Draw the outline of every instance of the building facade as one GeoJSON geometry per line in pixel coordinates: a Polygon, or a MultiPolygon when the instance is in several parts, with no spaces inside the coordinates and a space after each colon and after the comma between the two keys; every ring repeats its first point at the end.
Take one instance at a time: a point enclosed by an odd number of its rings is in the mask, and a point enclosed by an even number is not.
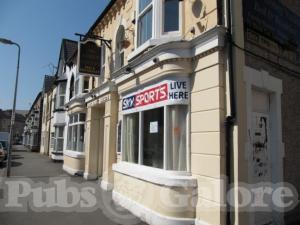
{"type": "Polygon", "coordinates": [[[37,96],[28,113],[26,117],[24,130],[23,135],[23,144],[31,151],[38,151],[40,150],[41,128],[41,121],[42,117],[43,103],[42,92],[40,92],[37,96]]]}
{"type": "MultiPolygon", "coordinates": [[[[192,224],[197,223],[224,224],[226,220],[226,206],[224,210],[225,178],[224,133],[223,124],[227,112],[226,101],[226,66],[227,56],[225,46],[226,29],[218,24],[218,10],[217,1],[207,1],[202,5],[195,1],[154,1],[112,1],[89,30],[88,36],[100,36],[112,42],[100,41],[101,50],[100,77],[95,78],[96,87],[83,96],[82,103],[75,103],[80,107],[86,104],[88,108],[80,108],[80,112],[85,112],[84,151],[78,158],[74,174],[80,170],[86,179],[95,179],[101,176],[101,188],[113,191],[113,200],[150,224],[192,224]],[[216,195],[208,196],[200,191],[202,183],[207,188],[214,187],[216,195]],[[187,204],[174,204],[177,200],[184,197],[188,199],[187,204]],[[166,196],[166,198],[156,198],[152,196],[166,196]]],[[[71,166],[74,170],[75,163],[71,166]]],[[[67,104],[71,110],[71,104],[67,104]]]]}
{"type": "MultiPolygon", "coordinates": [[[[79,43],[63,39],[54,93],[55,104],[53,128],[48,128],[56,141],[54,153],[63,148],[63,169],[73,175],[81,175],[88,180],[101,179],[101,189],[112,191],[113,200],[149,224],[299,224],[299,207],[284,211],[277,210],[269,201],[265,211],[252,210],[239,204],[245,200],[241,194],[245,187],[273,188],[283,182],[292,184],[296,191],[300,189],[297,175],[299,122],[299,53],[297,36],[298,28],[299,15],[296,9],[279,1],[255,0],[244,1],[198,0],[181,1],[177,0],[112,0],[79,43]],[[99,49],[98,75],[81,71],[83,48],[81,44],[86,44],[99,49]],[[284,22],[284,18],[288,18],[288,23],[284,22]]],[[[257,198],[257,193],[252,193],[251,198],[257,198]]]]}
{"type": "Polygon", "coordinates": [[[53,150],[51,156],[52,159],[57,160],[63,160],[63,150],[66,143],[64,136],[67,136],[66,132],[66,116],[67,118],[65,104],[66,102],[68,74],[68,69],[67,71],[69,61],[73,56],[77,50],[77,42],[71,40],[63,39],[62,41],[59,58],[58,67],[55,84],[54,94],[55,98],[54,114],[53,127],[54,125],[53,140],[53,150]]]}
{"type": "Polygon", "coordinates": [[[53,136],[53,103],[53,98],[54,100],[53,93],[54,92],[53,88],[55,77],[53,76],[45,75],[44,80],[43,91],[42,95],[43,101],[43,108],[41,128],[41,139],[40,152],[41,154],[50,155],[53,148],[53,140],[52,142],[53,136]]]}
{"type": "MultiPolygon", "coordinates": [[[[23,133],[25,124],[25,117],[27,113],[27,111],[23,110],[16,110],[14,128],[14,132],[13,137],[14,135],[13,142],[14,144],[21,143],[22,143],[23,136],[22,138],[23,133]]],[[[9,133],[10,129],[11,117],[11,110],[1,110],[0,108],[0,132],[5,132],[9,133]]]]}

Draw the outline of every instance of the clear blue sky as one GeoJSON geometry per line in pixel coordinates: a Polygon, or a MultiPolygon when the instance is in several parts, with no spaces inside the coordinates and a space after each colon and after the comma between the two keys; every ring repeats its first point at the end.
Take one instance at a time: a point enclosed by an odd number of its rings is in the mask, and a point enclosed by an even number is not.
{"type": "MultiPolygon", "coordinates": [[[[0,0],[0,37],[13,40],[21,45],[21,58],[19,86],[17,100],[17,109],[28,109],[42,87],[43,78],[45,74],[51,74],[53,69],[47,65],[52,64],[57,65],[61,41],[62,38],[78,40],[74,33],[86,33],[95,21],[110,0],[0,0]]],[[[16,72],[17,54],[17,48],[13,46],[0,44],[0,109],[7,109],[12,107],[13,97],[13,90],[16,72]]]]}

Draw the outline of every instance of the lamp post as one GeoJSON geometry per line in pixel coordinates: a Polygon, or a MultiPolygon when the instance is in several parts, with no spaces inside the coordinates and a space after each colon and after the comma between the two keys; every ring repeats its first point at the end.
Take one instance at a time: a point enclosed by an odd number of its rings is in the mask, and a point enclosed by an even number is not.
{"type": "Polygon", "coordinates": [[[15,118],[16,102],[17,92],[18,82],[19,72],[20,54],[20,45],[10,40],[2,38],[0,38],[0,43],[11,45],[14,45],[18,47],[18,55],[17,68],[14,93],[13,107],[11,116],[10,129],[9,141],[8,148],[7,167],[7,177],[10,177],[11,163],[11,155],[12,147],[13,133],[13,129],[15,122],[15,118]]]}

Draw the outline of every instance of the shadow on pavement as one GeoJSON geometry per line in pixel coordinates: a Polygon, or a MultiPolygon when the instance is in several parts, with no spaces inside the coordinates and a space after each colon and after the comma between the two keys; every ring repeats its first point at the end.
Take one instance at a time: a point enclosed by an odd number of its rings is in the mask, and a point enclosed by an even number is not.
{"type": "Polygon", "coordinates": [[[23,159],[25,158],[19,155],[12,155],[12,160],[19,159],[23,159]]]}
{"type": "MultiPolygon", "coordinates": [[[[22,165],[24,164],[19,162],[13,161],[11,161],[11,167],[18,167],[22,165]]],[[[6,160],[5,162],[0,163],[0,169],[6,168],[7,164],[6,160]]]]}

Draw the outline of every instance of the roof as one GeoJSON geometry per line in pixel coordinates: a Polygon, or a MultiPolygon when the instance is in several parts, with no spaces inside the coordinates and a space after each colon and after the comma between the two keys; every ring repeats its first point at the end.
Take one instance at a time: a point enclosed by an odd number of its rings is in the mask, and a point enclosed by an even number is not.
{"type": "Polygon", "coordinates": [[[78,43],[75,41],[67,39],[63,39],[62,41],[61,50],[60,54],[63,54],[59,57],[62,58],[63,56],[64,61],[67,62],[74,54],[77,50],[78,46],[78,43]]]}
{"type": "Polygon", "coordinates": [[[54,82],[56,78],[55,76],[47,75],[45,75],[44,78],[43,91],[44,93],[49,91],[54,83],[54,82]]]}
{"type": "Polygon", "coordinates": [[[86,34],[86,36],[90,35],[104,17],[114,4],[117,0],[111,0],[104,10],[102,12],[95,22],[94,23],[86,34]]]}
{"type": "Polygon", "coordinates": [[[27,115],[26,116],[27,119],[30,114],[30,112],[31,112],[38,101],[42,99],[41,98],[42,92],[39,92],[36,97],[32,105],[31,106],[31,107],[27,115]]]}
{"type": "Polygon", "coordinates": [[[58,62],[57,70],[56,74],[58,75],[58,79],[62,74],[58,74],[60,70],[61,72],[62,70],[62,64],[64,64],[68,62],[74,55],[77,51],[78,47],[78,42],[73,40],[67,39],[62,39],[61,45],[58,62]]]}

